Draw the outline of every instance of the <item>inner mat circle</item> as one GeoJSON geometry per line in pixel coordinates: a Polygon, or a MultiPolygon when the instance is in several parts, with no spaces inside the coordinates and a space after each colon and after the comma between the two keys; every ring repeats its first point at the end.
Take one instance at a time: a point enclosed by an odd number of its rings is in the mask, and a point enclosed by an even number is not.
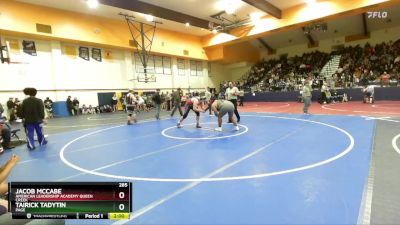
{"type": "Polygon", "coordinates": [[[239,124],[238,125],[240,129],[239,131],[234,131],[233,128],[234,128],[232,124],[223,124],[222,129],[224,131],[220,132],[213,130],[217,127],[217,123],[213,122],[201,123],[202,128],[195,128],[196,123],[184,124],[181,128],[177,128],[177,126],[174,126],[164,129],[161,133],[164,137],[181,140],[209,140],[229,138],[237,136],[242,135],[248,132],[249,128],[245,125],[239,124]]]}

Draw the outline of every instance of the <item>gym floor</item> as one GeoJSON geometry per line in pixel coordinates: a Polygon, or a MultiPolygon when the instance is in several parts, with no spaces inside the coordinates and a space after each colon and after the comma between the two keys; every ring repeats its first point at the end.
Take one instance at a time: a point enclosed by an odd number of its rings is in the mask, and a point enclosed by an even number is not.
{"type": "MultiPolygon", "coordinates": [[[[212,130],[216,127],[216,117],[201,114],[202,129],[193,128],[195,120],[192,114],[183,124],[183,129],[176,128],[177,117],[171,119],[166,111],[161,121],[154,121],[152,112],[139,114],[139,124],[126,126],[126,115],[121,113],[51,119],[45,129],[50,144],[29,152],[24,145],[4,153],[0,158],[2,164],[14,153],[20,155],[21,160],[12,173],[8,181],[133,181],[133,213],[130,221],[119,221],[114,224],[357,224],[398,224],[400,220],[400,178],[397,173],[400,169],[400,102],[377,102],[373,105],[355,102],[325,105],[313,104],[308,115],[301,114],[302,103],[285,103],[247,103],[239,109],[241,116],[240,131],[234,132],[230,124],[223,124],[224,132],[218,133],[212,130]]],[[[66,224],[99,224],[99,221],[71,221],[66,224]]],[[[113,221],[102,221],[103,225],[113,221]]]]}

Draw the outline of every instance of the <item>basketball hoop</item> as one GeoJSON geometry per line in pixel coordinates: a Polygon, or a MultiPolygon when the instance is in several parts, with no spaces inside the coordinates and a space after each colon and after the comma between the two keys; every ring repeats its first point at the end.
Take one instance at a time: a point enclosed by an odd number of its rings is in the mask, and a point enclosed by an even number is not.
{"type": "Polygon", "coordinates": [[[120,13],[119,15],[123,16],[127,22],[128,27],[134,43],[140,60],[142,64],[144,69],[143,74],[139,74],[137,78],[138,82],[156,82],[156,78],[154,74],[148,74],[148,70],[147,65],[149,59],[154,37],[157,24],[161,22],[154,21],[150,24],[135,20],[135,17],[125,14],[120,13]]]}

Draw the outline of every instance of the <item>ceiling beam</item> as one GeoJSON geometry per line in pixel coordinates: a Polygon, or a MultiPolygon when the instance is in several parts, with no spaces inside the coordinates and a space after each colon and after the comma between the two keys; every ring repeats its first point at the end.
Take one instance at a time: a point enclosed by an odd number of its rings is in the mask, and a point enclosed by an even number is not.
{"type": "Polygon", "coordinates": [[[309,44],[309,45],[313,46],[317,43],[316,42],[313,38],[309,32],[305,32],[305,27],[302,27],[302,32],[303,30],[304,34],[308,40],[309,44]]]}
{"type": "Polygon", "coordinates": [[[261,38],[257,38],[257,39],[261,44],[262,46],[268,50],[268,52],[272,53],[275,52],[275,48],[274,50],[265,40],[261,38]]]}
{"type": "Polygon", "coordinates": [[[189,15],[161,7],[136,0],[99,0],[99,3],[106,5],[123,9],[132,11],[146,14],[150,14],[156,17],[177,22],[185,24],[186,23],[190,23],[190,25],[206,29],[209,29],[209,21],[189,15]]]}
{"type": "Polygon", "coordinates": [[[363,30],[363,32],[365,36],[367,36],[369,32],[368,29],[367,20],[367,16],[365,12],[362,14],[363,30]]]}
{"type": "Polygon", "coordinates": [[[265,0],[241,0],[244,2],[269,14],[270,15],[274,16],[276,18],[281,19],[282,17],[282,11],[274,5],[270,3],[265,0]]]}

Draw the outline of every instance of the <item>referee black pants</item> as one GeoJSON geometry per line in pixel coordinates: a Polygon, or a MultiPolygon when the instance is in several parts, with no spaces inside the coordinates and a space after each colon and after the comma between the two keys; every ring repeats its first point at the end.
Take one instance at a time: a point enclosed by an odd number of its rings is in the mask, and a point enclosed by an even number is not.
{"type": "MultiPolygon", "coordinates": [[[[237,99],[230,99],[232,100],[228,100],[231,101],[233,103],[235,110],[234,108],[234,112],[237,118],[237,122],[240,122],[240,116],[237,109],[237,99]]],[[[231,122],[230,120],[229,122],[231,122]]]]}

